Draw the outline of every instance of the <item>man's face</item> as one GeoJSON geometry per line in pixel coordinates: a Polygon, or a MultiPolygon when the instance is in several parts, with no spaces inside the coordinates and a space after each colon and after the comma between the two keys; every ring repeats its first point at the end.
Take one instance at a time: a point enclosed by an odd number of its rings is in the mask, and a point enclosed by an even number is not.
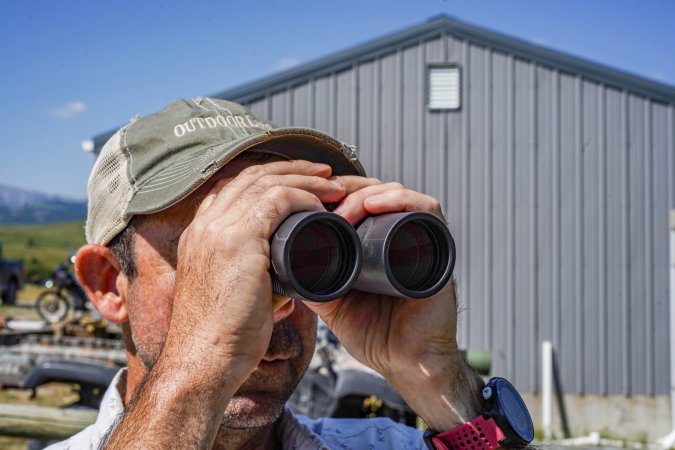
{"type": "MultiPolygon", "coordinates": [[[[144,218],[136,228],[137,232],[134,239],[134,252],[137,270],[137,275],[130,283],[127,302],[130,329],[137,356],[148,371],[154,366],[161,352],[169,329],[176,278],[178,240],[193,218],[196,210],[211,186],[218,180],[232,178],[245,168],[259,162],[249,159],[232,161],[203,186],[189,197],[168,209],[144,218]]],[[[223,425],[236,428],[257,427],[276,421],[286,401],[303,375],[313,354],[316,332],[316,316],[301,301],[294,301],[294,308],[291,314],[275,323],[271,340],[264,359],[251,374],[232,399],[224,413],[223,425]]]]}

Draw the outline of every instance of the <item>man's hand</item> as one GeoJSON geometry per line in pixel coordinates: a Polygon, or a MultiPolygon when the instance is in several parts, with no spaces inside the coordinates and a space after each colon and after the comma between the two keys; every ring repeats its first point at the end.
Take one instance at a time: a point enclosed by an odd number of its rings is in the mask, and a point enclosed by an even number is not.
{"type": "MultiPolygon", "coordinates": [[[[202,367],[211,362],[217,367],[224,367],[223,360],[235,361],[234,367],[228,367],[227,377],[241,383],[256,366],[267,349],[272,331],[274,312],[283,307],[292,307],[292,303],[274,304],[268,270],[270,262],[269,241],[274,231],[289,214],[302,211],[324,210],[322,202],[336,201],[344,195],[344,187],[328,180],[331,170],[329,166],[302,161],[285,161],[247,167],[234,179],[221,178],[206,195],[190,224],[181,235],[177,254],[178,258],[172,320],[167,345],[181,349],[190,348],[202,367]]],[[[225,170],[235,168],[229,165],[225,170]]]]}
{"type": "MultiPolygon", "coordinates": [[[[424,418],[432,429],[445,430],[471,419],[480,413],[482,380],[468,368],[459,353],[456,340],[457,308],[454,283],[450,283],[435,296],[425,299],[403,299],[353,290],[343,298],[327,303],[308,303],[309,307],[321,316],[353,357],[382,374],[406,400],[413,409],[424,418]]],[[[398,183],[381,184],[378,180],[356,177],[339,177],[347,189],[347,195],[334,211],[355,225],[368,216],[394,212],[425,211],[443,219],[439,202],[432,197],[406,189],[398,183]]]]}

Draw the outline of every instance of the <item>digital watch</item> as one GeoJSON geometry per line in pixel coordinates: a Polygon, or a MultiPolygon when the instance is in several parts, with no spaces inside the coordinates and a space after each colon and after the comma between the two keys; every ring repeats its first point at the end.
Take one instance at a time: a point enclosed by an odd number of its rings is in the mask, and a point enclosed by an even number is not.
{"type": "Polygon", "coordinates": [[[483,389],[482,394],[488,405],[488,411],[472,420],[443,433],[427,432],[425,439],[429,448],[433,450],[489,450],[505,447],[522,448],[528,445],[534,438],[534,431],[532,421],[527,408],[521,397],[512,384],[503,378],[496,377],[491,379],[483,389]]]}

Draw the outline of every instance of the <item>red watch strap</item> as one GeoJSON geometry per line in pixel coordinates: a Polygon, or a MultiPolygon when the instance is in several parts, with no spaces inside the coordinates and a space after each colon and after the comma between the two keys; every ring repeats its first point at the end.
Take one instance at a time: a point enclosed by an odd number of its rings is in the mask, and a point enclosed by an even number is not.
{"type": "Polygon", "coordinates": [[[500,448],[499,442],[503,440],[505,436],[503,432],[492,418],[485,420],[482,415],[465,424],[458,426],[451,430],[435,435],[430,439],[437,450],[490,450],[500,448]]]}

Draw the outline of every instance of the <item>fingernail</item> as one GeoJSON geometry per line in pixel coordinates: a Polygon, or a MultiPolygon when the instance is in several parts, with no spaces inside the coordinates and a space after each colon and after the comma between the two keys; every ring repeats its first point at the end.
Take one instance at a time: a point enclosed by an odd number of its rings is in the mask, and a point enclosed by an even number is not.
{"type": "Polygon", "coordinates": [[[374,197],[369,197],[364,200],[370,204],[379,204],[383,202],[383,198],[380,196],[372,196],[374,197]]]}
{"type": "Polygon", "coordinates": [[[339,178],[334,176],[332,176],[328,178],[328,181],[339,187],[343,187],[343,185],[339,178]]]}

